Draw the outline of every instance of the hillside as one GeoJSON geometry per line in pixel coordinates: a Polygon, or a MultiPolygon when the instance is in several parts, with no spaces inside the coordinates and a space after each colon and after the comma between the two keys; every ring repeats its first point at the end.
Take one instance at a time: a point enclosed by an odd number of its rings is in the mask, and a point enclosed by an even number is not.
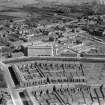
{"type": "Polygon", "coordinates": [[[76,4],[85,3],[89,2],[87,3],[95,1],[99,2],[101,0],[0,0],[0,8],[3,7],[13,7],[25,5],[32,4],[36,4],[42,2],[56,2],[54,3],[58,2],[56,3],[70,4],[76,4]]]}

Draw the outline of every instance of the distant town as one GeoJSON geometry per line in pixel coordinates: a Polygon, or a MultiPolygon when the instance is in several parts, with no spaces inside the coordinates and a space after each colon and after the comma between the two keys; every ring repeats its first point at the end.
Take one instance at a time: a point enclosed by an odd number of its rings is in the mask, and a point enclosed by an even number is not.
{"type": "Polygon", "coordinates": [[[9,8],[4,10],[0,10],[0,105],[105,105],[105,5],[104,0],[97,1],[93,0],[94,1],[77,4],[69,5],[65,4],[44,2],[37,4],[24,5],[21,7],[17,7],[13,9],[9,8]],[[21,13],[20,17],[14,15],[21,13]]]}

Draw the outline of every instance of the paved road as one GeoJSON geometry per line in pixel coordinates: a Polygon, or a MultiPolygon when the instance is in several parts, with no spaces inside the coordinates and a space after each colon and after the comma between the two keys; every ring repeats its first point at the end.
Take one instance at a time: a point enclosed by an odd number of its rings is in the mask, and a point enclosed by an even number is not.
{"type": "Polygon", "coordinates": [[[6,82],[8,87],[8,91],[9,91],[14,105],[23,105],[21,102],[20,98],[19,98],[17,93],[13,88],[12,86],[14,85],[11,83],[11,79],[9,75],[6,70],[7,70],[6,65],[5,67],[5,63],[4,65],[1,61],[0,64],[0,66],[2,70],[3,70],[5,75],[4,74],[6,82]]]}
{"type": "Polygon", "coordinates": [[[14,58],[8,59],[1,61],[6,64],[7,64],[19,62],[23,62],[28,61],[26,62],[30,61],[34,61],[41,60],[42,61],[43,60],[48,61],[46,60],[51,61],[57,61],[55,62],[61,61],[65,62],[72,61],[78,61],[87,63],[91,62],[89,63],[93,62],[91,63],[104,63],[105,61],[105,56],[101,57],[96,56],[98,57],[90,57],[92,56],[88,57],[90,56],[86,57],[78,57],[80,58],[74,57],[55,57],[57,56],[51,57],[40,57],[36,56],[38,57],[26,57],[14,58]]]}

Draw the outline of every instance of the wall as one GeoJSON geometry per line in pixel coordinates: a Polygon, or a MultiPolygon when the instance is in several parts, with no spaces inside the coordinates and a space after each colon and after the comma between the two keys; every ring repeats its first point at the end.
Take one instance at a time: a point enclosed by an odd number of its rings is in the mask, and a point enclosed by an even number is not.
{"type": "Polygon", "coordinates": [[[42,54],[42,56],[46,55],[50,55],[51,57],[52,53],[52,49],[50,48],[28,48],[28,56],[41,56],[42,54]]]}

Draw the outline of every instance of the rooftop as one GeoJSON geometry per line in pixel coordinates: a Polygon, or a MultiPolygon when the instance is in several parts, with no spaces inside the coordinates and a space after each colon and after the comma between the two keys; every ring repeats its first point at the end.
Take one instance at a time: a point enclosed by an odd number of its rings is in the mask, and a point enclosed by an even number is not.
{"type": "Polygon", "coordinates": [[[47,46],[52,46],[53,44],[53,42],[46,42],[38,41],[36,42],[28,42],[23,44],[24,47],[36,47],[34,46],[39,47],[44,46],[42,47],[47,46]]]}

